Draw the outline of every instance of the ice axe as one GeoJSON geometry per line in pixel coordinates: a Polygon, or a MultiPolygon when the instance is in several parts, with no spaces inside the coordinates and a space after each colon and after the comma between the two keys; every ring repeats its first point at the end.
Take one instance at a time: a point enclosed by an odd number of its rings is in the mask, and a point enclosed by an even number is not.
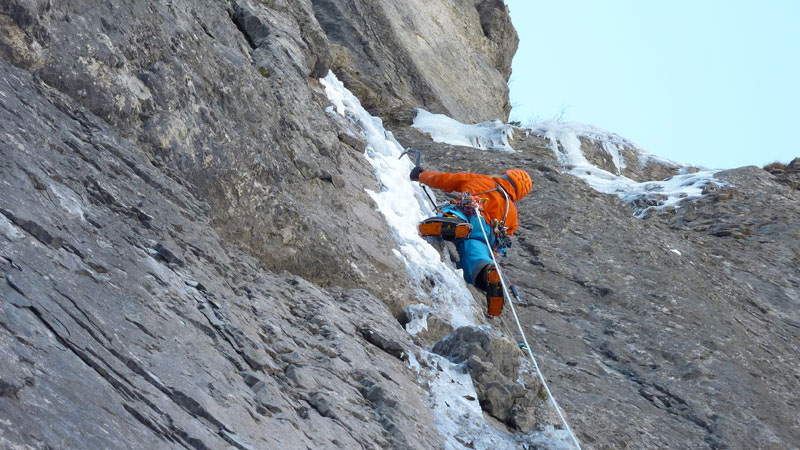
{"type": "Polygon", "coordinates": [[[420,167],[421,167],[422,158],[422,154],[420,150],[415,148],[410,147],[402,153],[398,159],[400,159],[404,156],[411,153],[415,153],[416,155],[415,166],[420,167]]]}
{"type": "MultiPolygon", "coordinates": [[[[410,147],[402,153],[398,159],[400,159],[404,156],[408,155],[410,160],[412,153],[416,154],[416,158],[414,161],[416,167],[421,167],[422,159],[422,154],[420,150],[412,147],[410,147]]],[[[428,191],[426,186],[420,183],[426,195],[432,204],[435,211],[442,212],[439,208],[428,191]]]]}

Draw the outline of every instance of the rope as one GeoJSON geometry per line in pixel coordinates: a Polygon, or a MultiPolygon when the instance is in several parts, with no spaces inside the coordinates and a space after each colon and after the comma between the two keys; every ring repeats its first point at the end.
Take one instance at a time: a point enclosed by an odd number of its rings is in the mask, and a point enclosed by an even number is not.
{"type": "MultiPolygon", "coordinates": [[[[526,348],[536,370],[537,374],[543,385],[549,398],[564,426],[570,435],[576,447],[580,450],[582,449],[575,435],[563,415],[542,374],[538,364],[533,354],[522,327],[505,283],[505,278],[499,265],[496,259],[484,227],[480,227],[486,243],[490,250],[490,255],[500,276],[501,283],[505,298],[508,299],[515,320],[526,348]]],[[[476,205],[475,210],[478,217],[482,218],[478,207],[476,205]]]]}

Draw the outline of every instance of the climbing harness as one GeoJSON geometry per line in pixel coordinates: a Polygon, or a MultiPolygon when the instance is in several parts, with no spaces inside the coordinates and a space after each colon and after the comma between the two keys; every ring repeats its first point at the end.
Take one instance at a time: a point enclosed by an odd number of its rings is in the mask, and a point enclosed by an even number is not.
{"type": "MultiPolygon", "coordinates": [[[[537,374],[550,400],[565,428],[571,436],[573,442],[578,449],[581,450],[580,444],[561,411],[544,378],[537,362],[532,352],[508,291],[502,271],[494,255],[494,253],[490,252],[495,267],[500,275],[500,280],[505,297],[508,298],[515,321],[523,340],[524,347],[528,352],[537,374]]],[[[481,227],[482,233],[487,245],[491,248],[488,236],[485,230],[481,227]]],[[[514,292],[517,302],[521,302],[515,287],[512,286],[512,291],[514,292]]],[[[481,213],[476,206],[475,213],[479,215],[481,213]]]]}
{"type": "Polygon", "coordinates": [[[502,221],[499,221],[503,227],[507,218],[510,206],[510,200],[509,195],[503,187],[499,183],[495,183],[495,187],[492,189],[475,194],[473,195],[478,196],[486,194],[497,191],[501,193],[505,200],[505,206],[504,215],[502,221]]]}
{"type": "Polygon", "coordinates": [[[450,205],[464,213],[467,217],[476,215],[476,209],[482,209],[483,205],[487,200],[486,198],[482,198],[475,195],[472,195],[468,192],[463,192],[460,199],[448,202],[450,205]]]}

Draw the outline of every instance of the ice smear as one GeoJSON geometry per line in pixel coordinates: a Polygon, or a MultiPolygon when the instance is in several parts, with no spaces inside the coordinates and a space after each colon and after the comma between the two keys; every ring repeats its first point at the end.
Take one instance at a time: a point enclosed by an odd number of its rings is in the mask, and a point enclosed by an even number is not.
{"type": "Polygon", "coordinates": [[[582,179],[598,192],[616,195],[633,206],[637,217],[644,217],[649,210],[662,210],[668,207],[678,207],[683,202],[703,197],[703,188],[708,184],[722,185],[723,183],[714,178],[715,170],[702,170],[692,174],[685,170],[678,171],[680,174],[662,181],[637,182],[620,174],[626,163],[620,152],[620,148],[632,148],[639,157],[640,164],[656,160],[663,164],[679,167],[684,165],[651,155],[631,142],[615,134],[593,127],[571,122],[545,121],[533,125],[529,128],[530,132],[543,136],[549,140],[550,146],[560,164],[569,173],[582,179]],[[617,175],[595,166],[587,160],[581,148],[580,136],[601,143],[604,150],[609,153],[617,169],[617,175]]]}
{"type": "Polygon", "coordinates": [[[572,449],[571,439],[568,432],[549,426],[542,432],[532,432],[525,434],[512,434],[499,430],[487,422],[484,418],[471,377],[463,364],[454,364],[444,357],[428,352],[423,352],[422,358],[428,366],[435,368],[426,374],[430,388],[430,395],[437,427],[446,438],[445,449],[475,448],[480,449],[529,448],[572,449]]]}
{"type": "MultiPolygon", "coordinates": [[[[617,195],[634,207],[636,216],[642,218],[649,210],[662,210],[669,207],[678,207],[682,202],[701,198],[704,187],[709,183],[723,185],[712,176],[718,171],[704,170],[691,174],[685,165],[653,155],[629,140],[596,127],[573,122],[545,121],[531,125],[526,131],[546,137],[550,142],[551,148],[562,166],[568,168],[567,172],[584,180],[594,189],[603,193],[617,195]],[[622,169],[626,168],[628,163],[621,152],[627,148],[637,156],[639,165],[643,167],[652,161],[679,169],[678,175],[663,181],[638,182],[622,175],[622,169]],[[581,148],[581,137],[600,143],[600,147],[611,157],[616,174],[595,166],[587,160],[581,148]]],[[[433,114],[422,109],[417,109],[413,126],[421,131],[428,133],[434,141],[489,150],[515,151],[509,144],[513,128],[498,121],[467,125],[441,114],[433,114]]]]}
{"type": "Polygon", "coordinates": [[[409,321],[404,327],[409,334],[414,335],[428,328],[427,319],[430,309],[427,305],[421,304],[417,304],[415,305],[411,305],[406,309],[406,313],[408,316],[409,321]]]}
{"type": "MultiPolygon", "coordinates": [[[[361,106],[359,100],[348,91],[332,72],[321,81],[332,104],[326,111],[342,117],[358,130],[367,143],[366,156],[373,167],[381,188],[380,192],[368,192],[389,224],[399,248],[393,253],[403,260],[411,277],[419,286],[420,294],[433,296],[434,309],[439,311],[446,317],[449,313],[451,325],[455,327],[474,324],[472,309],[473,297],[467,289],[459,271],[453,270],[443,263],[438,252],[418,235],[417,223],[433,213],[420,187],[408,179],[412,164],[408,158],[398,159],[404,148],[383,128],[381,120],[370,115],[361,106]],[[431,290],[422,290],[422,283],[432,279],[436,286],[431,290]]],[[[420,362],[410,353],[408,364],[430,385],[429,394],[438,430],[446,438],[446,449],[464,449],[570,448],[568,433],[551,429],[544,432],[514,435],[497,429],[486,421],[477,400],[476,394],[471,378],[461,365],[454,364],[445,358],[423,350],[420,362]]],[[[409,332],[419,329],[423,320],[420,316],[409,332]]],[[[421,317],[425,317],[427,313],[420,308],[421,317]]]]}
{"type": "Polygon", "coordinates": [[[420,374],[422,369],[420,364],[415,355],[414,352],[409,352],[405,354],[407,354],[408,358],[406,362],[409,368],[415,371],[418,375],[420,374]]]}
{"type": "Polygon", "coordinates": [[[668,166],[681,167],[686,165],[653,155],[637,144],[615,133],[609,132],[600,128],[575,122],[564,122],[551,120],[534,123],[525,129],[530,132],[540,135],[550,134],[561,138],[565,138],[574,136],[575,138],[584,137],[595,142],[601,142],[604,150],[611,156],[618,171],[625,168],[627,163],[619,152],[623,149],[631,149],[637,156],[639,165],[644,167],[652,161],[668,166]]]}
{"type": "Polygon", "coordinates": [[[423,109],[418,108],[414,110],[416,114],[413,124],[414,127],[425,133],[429,133],[434,141],[454,145],[474,147],[479,149],[496,150],[513,152],[515,150],[509,145],[509,141],[513,136],[513,127],[498,120],[470,125],[464,124],[445,115],[431,113],[423,109]]]}
{"type": "Polygon", "coordinates": [[[434,214],[420,186],[410,181],[408,175],[413,166],[409,158],[399,159],[404,149],[383,126],[379,118],[371,116],[361,105],[359,101],[331,72],[321,82],[333,107],[328,110],[333,114],[338,114],[354,125],[367,143],[365,155],[373,167],[381,188],[380,192],[368,191],[391,228],[400,252],[394,252],[404,263],[411,277],[418,285],[420,295],[433,296],[434,307],[445,317],[449,316],[454,327],[475,324],[472,309],[473,297],[465,285],[459,272],[443,264],[439,252],[418,235],[417,224],[423,219],[434,214]],[[423,282],[429,287],[433,280],[433,288],[422,290],[423,282]]]}

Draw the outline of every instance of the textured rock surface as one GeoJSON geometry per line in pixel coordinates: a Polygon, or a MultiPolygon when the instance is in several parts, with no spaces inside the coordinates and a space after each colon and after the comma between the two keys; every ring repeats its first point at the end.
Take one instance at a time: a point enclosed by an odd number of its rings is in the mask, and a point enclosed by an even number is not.
{"type": "Polygon", "coordinates": [[[367,109],[381,116],[390,115],[396,108],[402,111],[421,106],[434,112],[446,113],[463,121],[507,120],[510,109],[507,82],[511,72],[511,61],[519,41],[503,0],[443,0],[439,1],[409,0],[400,2],[389,0],[313,0],[315,14],[331,42],[334,56],[333,69],[344,83],[362,102],[367,109]]]}
{"type": "Polygon", "coordinates": [[[549,407],[543,387],[530,368],[520,372],[525,354],[512,342],[498,333],[476,327],[460,327],[453,333],[433,346],[432,351],[458,363],[464,363],[469,370],[483,411],[516,430],[527,432],[532,430],[540,424],[559,423],[554,411],[549,407]],[[521,378],[525,382],[521,384],[517,380],[521,378]]]}
{"type": "MultiPolygon", "coordinates": [[[[40,444],[52,448],[200,448],[345,447],[440,447],[441,441],[417,374],[406,368],[407,353],[416,347],[394,317],[414,299],[404,269],[392,253],[391,233],[364,189],[380,189],[364,153],[366,144],[325,111],[329,103],[316,79],[326,73],[335,55],[309,1],[227,1],[180,0],[166,4],[141,1],[102,3],[11,0],[0,5],[0,187],[0,306],[0,353],[10,364],[0,367],[0,447],[40,444]]],[[[471,4],[465,16],[471,27],[460,36],[480,47],[463,60],[490,84],[483,109],[503,112],[507,93],[500,40],[513,30],[502,15],[484,20],[495,36],[488,40],[475,26],[483,15],[471,4]]],[[[454,110],[475,111],[474,98],[438,94],[454,110]]],[[[432,42],[445,37],[438,28],[417,28],[417,35],[432,42]]],[[[408,43],[395,36],[381,44],[408,53],[408,43]]],[[[451,331],[442,323],[433,340],[451,331]]],[[[426,83],[441,87],[441,80],[429,75],[426,83]]],[[[447,20],[461,20],[452,7],[447,20]]]]}
{"type": "Polygon", "coordinates": [[[327,286],[368,287],[372,292],[399,302],[404,298],[402,268],[387,246],[368,237],[390,233],[363,189],[377,189],[371,167],[361,155],[337,137],[345,131],[324,112],[328,102],[317,82],[307,77],[326,73],[330,51],[308,1],[274,2],[225,2],[182,0],[166,6],[143,1],[112,3],[90,7],[80,2],[4,2],[5,34],[16,38],[0,40],[0,56],[34,74],[110,124],[122,136],[132,140],[153,164],[175,172],[195,194],[208,202],[213,223],[218,232],[274,270],[286,270],[327,286]]]}
{"type": "Polygon", "coordinates": [[[47,445],[51,448],[228,448],[417,447],[437,447],[440,440],[416,376],[400,359],[366,340],[358,330],[367,328],[396,345],[410,347],[409,339],[383,302],[363,290],[323,289],[289,273],[273,274],[220,238],[210,226],[205,203],[197,200],[174,174],[152,166],[131,142],[120,137],[107,124],[53,89],[0,61],[1,86],[0,131],[7,139],[0,149],[3,190],[0,208],[0,358],[7,362],[0,366],[0,447],[47,445]]]}
{"type": "MultiPolygon", "coordinates": [[[[637,220],[631,207],[615,196],[600,194],[575,177],[563,174],[546,140],[534,135],[516,140],[517,154],[499,153],[433,143],[414,129],[400,128],[395,134],[402,144],[416,146],[425,152],[425,166],[434,170],[499,172],[509,167],[521,167],[533,174],[534,192],[520,203],[521,225],[505,266],[510,279],[519,287],[524,301],[519,310],[529,339],[556,396],[584,445],[599,448],[713,447],[718,448],[792,448],[800,439],[800,423],[795,412],[800,404],[800,213],[798,192],[760,168],[749,167],[721,172],[716,177],[729,185],[709,188],[704,199],[637,220]]],[[[515,327],[506,315],[504,328],[515,327]]]]}
{"type": "Polygon", "coordinates": [[[778,181],[794,189],[800,190],[800,158],[794,158],[787,166],[779,163],[767,165],[764,169],[776,177],[778,181]]]}

